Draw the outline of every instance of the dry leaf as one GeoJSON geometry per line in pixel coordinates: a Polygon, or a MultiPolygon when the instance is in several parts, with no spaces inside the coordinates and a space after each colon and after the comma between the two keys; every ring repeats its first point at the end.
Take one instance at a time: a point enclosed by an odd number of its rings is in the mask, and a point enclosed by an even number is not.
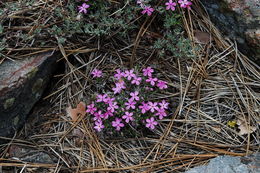
{"type": "Polygon", "coordinates": [[[66,110],[69,117],[70,116],[74,122],[75,121],[77,120],[79,115],[85,116],[86,112],[86,104],[84,102],[80,102],[74,110],[70,105],[66,110]]]}
{"type": "Polygon", "coordinates": [[[245,120],[241,119],[238,119],[237,122],[238,127],[240,130],[238,134],[241,135],[242,135],[250,133],[254,133],[252,132],[256,131],[257,128],[254,126],[250,126],[247,124],[246,124],[245,120]]]}
{"type": "Polygon", "coordinates": [[[196,43],[203,44],[207,44],[209,43],[211,39],[210,34],[209,34],[206,32],[201,31],[197,30],[194,30],[194,39],[196,43]]]}

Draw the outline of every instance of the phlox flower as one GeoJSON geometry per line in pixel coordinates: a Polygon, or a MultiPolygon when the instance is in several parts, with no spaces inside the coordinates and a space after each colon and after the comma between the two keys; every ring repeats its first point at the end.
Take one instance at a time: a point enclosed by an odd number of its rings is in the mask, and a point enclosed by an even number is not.
{"type": "Polygon", "coordinates": [[[164,109],[159,108],[157,111],[158,112],[154,115],[160,116],[159,117],[160,120],[167,116],[167,115],[164,109]]]}
{"type": "Polygon", "coordinates": [[[152,129],[152,130],[155,128],[155,124],[156,125],[159,123],[155,121],[154,117],[149,118],[151,119],[146,119],[146,127],[152,129]]]}
{"type": "Polygon", "coordinates": [[[106,104],[108,96],[107,94],[103,94],[102,96],[102,94],[98,94],[97,97],[96,103],[97,102],[105,102],[106,104]]]}
{"type": "Polygon", "coordinates": [[[143,71],[143,75],[146,76],[151,77],[153,72],[155,71],[150,67],[148,67],[142,70],[143,71]]]}
{"type": "Polygon", "coordinates": [[[168,109],[168,107],[169,103],[164,100],[162,100],[159,104],[161,109],[168,109]]]}
{"type": "Polygon", "coordinates": [[[94,113],[94,119],[93,117],[94,121],[98,121],[102,119],[100,118],[103,118],[103,115],[101,110],[99,110],[99,111],[94,113]]]}
{"type": "Polygon", "coordinates": [[[151,15],[154,10],[153,8],[149,6],[145,6],[143,11],[140,13],[145,14],[146,12],[148,16],[152,16],[151,15]]]}
{"type": "Polygon", "coordinates": [[[125,119],[126,124],[127,123],[129,123],[129,121],[133,121],[135,119],[131,116],[133,116],[133,113],[132,112],[128,113],[130,112],[125,112],[125,113],[122,118],[125,119]]]}
{"type": "Polygon", "coordinates": [[[94,129],[96,129],[99,133],[104,127],[104,126],[102,122],[103,121],[96,121],[95,124],[94,129]]]}
{"type": "Polygon", "coordinates": [[[125,76],[125,73],[120,71],[120,69],[117,69],[116,72],[117,73],[113,76],[118,80],[125,76]]]}
{"type": "Polygon", "coordinates": [[[167,83],[166,81],[158,80],[157,87],[159,87],[159,89],[162,89],[160,90],[168,88],[167,83]]]}
{"type": "Polygon", "coordinates": [[[179,0],[178,3],[179,3],[181,8],[186,8],[191,9],[191,7],[190,7],[192,4],[193,3],[188,0],[179,0]]]}
{"type": "Polygon", "coordinates": [[[78,9],[80,13],[84,13],[85,15],[87,12],[87,8],[88,8],[91,6],[85,3],[84,3],[80,6],[78,6],[78,9]]]}
{"type": "Polygon", "coordinates": [[[107,97],[106,102],[104,103],[109,104],[110,104],[116,99],[114,97],[110,98],[112,97],[107,97]]]}
{"type": "Polygon", "coordinates": [[[154,102],[148,102],[149,108],[151,112],[156,112],[154,111],[159,109],[157,105],[159,104],[156,102],[152,103],[154,102]]]}
{"type": "Polygon", "coordinates": [[[131,84],[141,85],[140,84],[140,83],[142,79],[141,77],[136,77],[138,76],[134,77],[132,81],[131,80],[131,84]]]}
{"type": "Polygon", "coordinates": [[[117,102],[111,102],[113,103],[109,104],[109,108],[108,106],[107,111],[109,111],[113,113],[115,110],[116,109],[118,109],[119,108],[117,104],[117,102]]]}
{"type": "Polygon", "coordinates": [[[89,114],[94,114],[97,109],[94,104],[93,101],[91,104],[87,106],[87,108],[86,112],[91,113],[89,114]]]}
{"type": "Polygon", "coordinates": [[[130,93],[131,99],[138,101],[139,99],[138,94],[140,93],[137,91],[133,92],[130,93]]]}
{"type": "Polygon", "coordinates": [[[136,77],[137,76],[133,73],[134,71],[132,68],[131,70],[127,70],[123,73],[125,73],[125,78],[126,76],[127,80],[131,80],[131,79],[136,77]]]}
{"type": "Polygon", "coordinates": [[[125,85],[124,81],[119,81],[121,82],[115,83],[116,87],[111,89],[114,91],[114,94],[122,92],[121,91],[121,90],[126,88],[125,85]]]}
{"type": "Polygon", "coordinates": [[[126,110],[129,110],[130,108],[135,109],[135,105],[136,103],[133,99],[129,99],[128,102],[125,103],[126,107],[126,110]]]}
{"type": "Polygon", "coordinates": [[[108,111],[103,114],[103,118],[105,119],[109,119],[108,118],[113,116],[113,113],[112,112],[108,110],[108,111]]]}
{"type": "Polygon", "coordinates": [[[154,86],[156,81],[159,79],[155,78],[149,77],[150,78],[146,79],[146,82],[150,82],[151,85],[154,86]]]}
{"type": "Polygon", "coordinates": [[[92,77],[97,77],[98,78],[102,76],[102,71],[97,69],[95,69],[90,73],[94,76],[92,77]]]}
{"type": "Polygon", "coordinates": [[[112,126],[116,128],[117,131],[121,131],[120,130],[123,126],[124,128],[124,124],[120,122],[123,120],[120,118],[116,118],[115,121],[112,121],[112,126]]]}
{"type": "Polygon", "coordinates": [[[149,103],[142,102],[142,105],[139,106],[139,109],[141,109],[141,111],[143,114],[147,112],[150,108],[148,104],[149,103]]]}
{"type": "Polygon", "coordinates": [[[175,9],[175,7],[177,4],[171,0],[169,0],[166,4],[165,2],[166,8],[166,10],[172,9],[170,10],[174,11],[175,9]]]}

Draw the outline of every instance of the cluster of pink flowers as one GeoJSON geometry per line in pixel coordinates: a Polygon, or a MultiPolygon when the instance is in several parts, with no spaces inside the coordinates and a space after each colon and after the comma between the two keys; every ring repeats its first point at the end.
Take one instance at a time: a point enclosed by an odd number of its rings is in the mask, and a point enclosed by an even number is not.
{"type": "MultiPolygon", "coordinates": [[[[167,82],[154,77],[154,68],[148,67],[143,69],[141,75],[133,69],[122,71],[118,68],[112,78],[114,83],[112,89],[112,91],[100,94],[101,93],[97,94],[93,101],[89,104],[87,106],[86,112],[90,114],[92,118],[95,130],[99,132],[106,128],[113,128],[117,131],[119,131],[127,126],[132,126],[136,125],[141,124],[150,129],[153,130],[158,123],[157,121],[162,119],[168,116],[167,111],[169,103],[165,100],[150,100],[151,92],[161,92],[168,88],[167,82]]],[[[103,74],[101,70],[95,69],[91,73],[94,78],[100,78],[103,74]]]]}
{"type": "MultiPolygon", "coordinates": [[[[153,8],[149,5],[147,3],[145,0],[137,0],[137,4],[143,9],[141,13],[143,14],[147,14],[149,16],[153,14],[151,13],[153,13],[155,9],[153,8]]],[[[166,9],[167,10],[175,11],[177,4],[177,0],[176,1],[176,2],[173,0],[167,0],[169,1],[165,3],[166,9]]],[[[184,8],[191,9],[192,2],[189,0],[178,0],[178,4],[179,3],[181,8],[184,8]]]]}

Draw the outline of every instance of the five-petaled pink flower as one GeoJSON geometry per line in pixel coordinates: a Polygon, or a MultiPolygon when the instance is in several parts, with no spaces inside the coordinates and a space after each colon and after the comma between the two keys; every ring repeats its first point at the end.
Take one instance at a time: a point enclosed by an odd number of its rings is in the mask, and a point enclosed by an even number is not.
{"type": "Polygon", "coordinates": [[[155,124],[156,125],[159,123],[155,121],[154,117],[149,118],[151,119],[146,119],[146,127],[152,129],[152,130],[155,128],[155,124]]]}
{"type": "Polygon", "coordinates": [[[155,78],[149,77],[150,78],[146,79],[146,82],[150,82],[151,85],[154,86],[156,81],[159,79],[155,78]]]}
{"type": "Polygon", "coordinates": [[[122,118],[125,119],[126,124],[127,123],[129,123],[129,121],[133,121],[134,120],[133,115],[133,113],[132,112],[128,113],[130,112],[125,112],[125,116],[124,114],[122,118]]]}
{"type": "Polygon", "coordinates": [[[136,77],[138,76],[134,77],[135,78],[131,81],[131,85],[132,84],[140,85],[140,83],[142,79],[141,77],[136,77]]]}
{"type": "Polygon", "coordinates": [[[154,111],[159,109],[157,105],[159,104],[156,102],[152,103],[154,102],[148,102],[149,108],[151,112],[156,112],[154,111]]]}
{"type": "Polygon", "coordinates": [[[155,115],[159,116],[159,118],[160,120],[167,116],[167,112],[166,114],[165,109],[160,109],[162,108],[158,109],[156,114],[155,115]]]}
{"type": "Polygon", "coordinates": [[[96,103],[97,102],[105,102],[106,104],[108,96],[107,94],[103,94],[102,96],[102,94],[98,94],[97,97],[96,103]]]}
{"type": "Polygon", "coordinates": [[[191,7],[190,7],[192,4],[193,3],[188,0],[179,0],[178,3],[179,3],[181,8],[186,8],[191,9],[191,7]]]}
{"type": "Polygon", "coordinates": [[[120,69],[117,69],[116,72],[117,73],[113,76],[118,80],[125,76],[125,73],[120,71],[120,69]]]}
{"type": "Polygon", "coordinates": [[[140,13],[145,14],[146,12],[148,16],[152,16],[151,15],[154,10],[153,8],[149,6],[145,6],[143,11],[140,13]]]}
{"type": "Polygon", "coordinates": [[[124,76],[128,79],[126,80],[131,80],[131,79],[136,77],[137,76],[133,73],[134,71],[132,68],[131,70],[127,70],[123,73],[126,74],[124,76]]]}
{"type": "Polygon", "coordinates": [[[162,89],[160,90],[168,88],[167,83],[166,81],[158,80],[157,87],[159,87],[159,89],[162,89]]]}
{"type": "Polygon", "coordinates": [[[115,121],[112,121],[112,126],[116,128],[117,131],[121,131],[120,130],[123,126],[124,128],[124,124],[120,122],[123,120],[120,118],[116,118],[115,121]]]}
{"type": "Polygon", "coordinates": [[[138,94],[140,93],[137,91],[133,92],[130,93],[131,99],[138,101],[139,99],[138,94]]]}
{"type": "Polygon", "coordinates": [[[155,71],[150,67],[148,67],[142,70],[143,71],[143,75],[146,76],[151,77],[153,72],[155,71]]]}
{"type": "Polygon", "coordinates": [[[116,109],[118,109],[119,108],[117,104],[117,102],[114,102],[110,103],[108,108],[106,109],[109,111],[113,113],[115,110],[116,109]]]}
{"type": "Polygon", "coordinates": [[[90,73],[94,76],[92,77],[101,77],[102,75],[102,71],[97,69],[95,69],[90,73]]]}
{"type": "Polygon", "coordinates": [[[80,13],[84,13],[85,15],[87,12],[87,8],[88,8],[91,6],[85,3],[84,3],[80,6],[78,6],[78,9],[80,13]]]}
{"type": "Polygon", "coordinates": [[[131,109],[135,109],[135,105],[136,103],[133,99],[129,99],[128,102],[125,103],[126,106],[126,110],[129,110],[131,107],[131,109]]]}
{"type": "Polygon", "coordinates": [[[175,9],[175,7],[177,4],[171,0],[169,0],[166,4],[165,2],[166,8],[166,10],[172,9],[170,10],[174,11],[175,9]]]}
{"type": "Polygon", "coordinates": [[[101,120],[97,121],[95,121],[95,124],[94,129],[96,129],[99,133],[104,127],[104,126],[101,120]]]}
{"type": "Polygon", "coordinates": [[[150,108],[148,104],[149,103],[142,102],[142,105],[139,106],[139,109],[141,109],[141,111],[143,114],[147,112],[150,108]]]}
{"type": "Polygon", "coordinates": [[[103,118],[103,115],[100,109],[99,111],[94,113],[94,121],[98,121],[102,119],[100,118],[103,118]]]}
{"type": "Polygon", "coordinates": [[[91,104],[87,106],[87,108],[86,112],[89,112],[90,114],[94,114],[97,109],[94,104],[93,101],[91,104]]]}
{"type": "Polygon", "coordinates": [[[119,81],[121,82],[115,83],[116,85],[116,87],[111,89],[114,91],[114,94],[122,92],[121,91],[121,90],[126,88],[125,85],[124,81],[119,81]]]}
{"type": "Polygon", "coordinates": [[[161,109],[168,109],[168,107],[169,103],[164,100],[162,100],[159,104],[161,109]]]}

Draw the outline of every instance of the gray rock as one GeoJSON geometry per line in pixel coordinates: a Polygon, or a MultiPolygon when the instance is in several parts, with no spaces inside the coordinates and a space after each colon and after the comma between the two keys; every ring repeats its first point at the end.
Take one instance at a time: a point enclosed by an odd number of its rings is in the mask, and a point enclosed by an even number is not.
{"type": "Polygon", "coordinates": [[[256,153],[256,154],[248,156],[249,157],[238,157],[224,156],[220,156],[210,160],[210,162],[206,165],[195,167],[185,172],[188,173],[259,173],[260,171],[260,153],[256,153]]]}
{"type": "Polygon", "coordinates": [[[247,55],[258,64],[260,64],[260,0],[201,0],[208,12],[212,21],[219,29],[223,34],[236,41],[237,41],[239,50],[243,53],[247,55]]]}
{"type": "Polygon", "coordinates": [[[4,61],[0,66],[0,136],[5,136],[5,137],[13,135],[15,131],[22,126],[25,122],[26,117],[32,108],[34,104],[38,101],[42,94],[48,82],[54,68],[56,62],[56,58],[52,52],[45,53],[23,59],[15,62],[9,61],[4,61]]]}

